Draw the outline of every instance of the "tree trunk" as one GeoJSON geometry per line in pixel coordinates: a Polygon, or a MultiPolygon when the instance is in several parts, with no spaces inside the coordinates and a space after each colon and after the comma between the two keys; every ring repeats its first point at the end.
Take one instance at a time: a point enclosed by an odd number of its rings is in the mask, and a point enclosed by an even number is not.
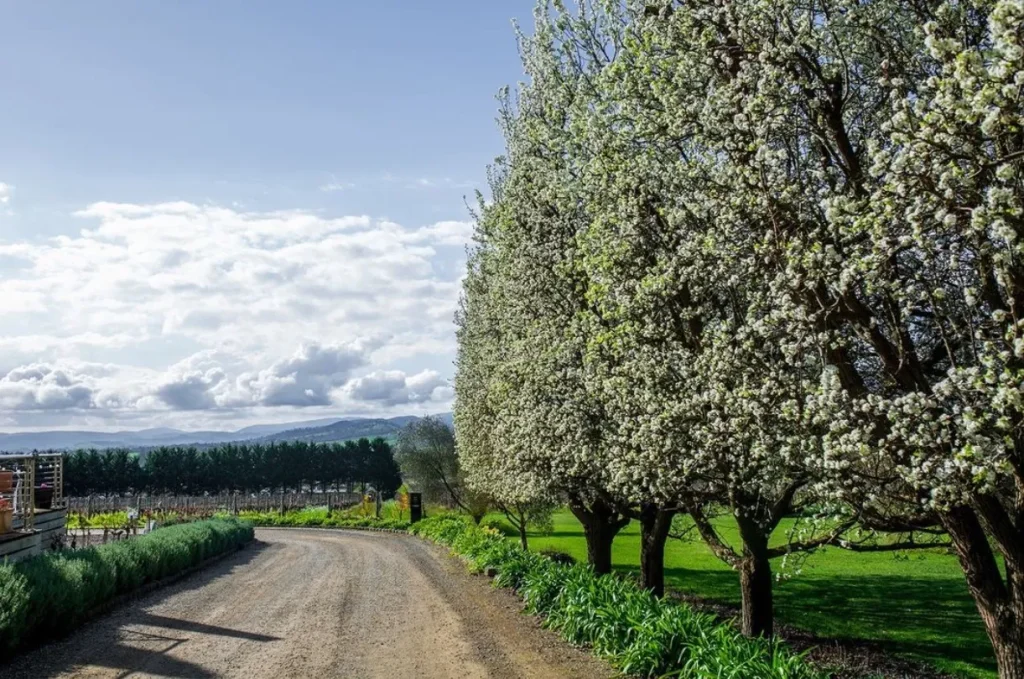
{"type": "Polygon", "coordinates": [[[641,582],[642,587],[650,591],[656,596],[660,597],[664,595],[664,556],[665,546],[676,510],[662,510],[656,505],[652,504],[644,507],[640,513],[641,533],[641,545],[640,560],[641,582]]]}
{"type": "Polygon", "coordinates": [[[942,522],[949,534],[965,575],[969,589],[984,624],[995,654],[1000,679],[1024,679],[1024,575],[1007,564],[1007,578],[1004,582],[994,551],[976,513],[971,508],[959,507],[951,510],[942,516],[942,522]]]}
{"type": "Polygon", "coordinates": [[[584,529],[587,545],[588,561],[598,575],[609,574],[612,570],[612,546],[614,534],[606,524],[596,523],[590,526],[584,525],[584,529]]]}
{"type": "Polygon", "coordinates": [[[607,574],[612,572],[612,545],[615,535],[629,522],[629,518],[621,515],[607,503],[597,499],[588,506],[582,502],[569,500],[570,509],[582,525],[587,543],[588,560],[597,574],[607,574]]]}
{"type": "Polygon", "coordinates": [[[1015,640],[1008,641],[1004,639],[993,641],[993,645],[1000,679],[1024,679],[1024,635],[1018,633],[1015,640]]]}
{"type": "Polygon", "coordinates": [[[528,550],[527,526],[525,518],[521,520],[518,526],[521,546],[523,550],[528,550]]]}
{"type": "Polygon", "coordinates": [[[737,519],[743,544],[743,555],[739,563],[742,601],[742,632],[745,636],[770,638],[773,634],[773,584],[770,560],[768,556],[768,537],[757,521],[750,517],[741,516],[737,519]]]}

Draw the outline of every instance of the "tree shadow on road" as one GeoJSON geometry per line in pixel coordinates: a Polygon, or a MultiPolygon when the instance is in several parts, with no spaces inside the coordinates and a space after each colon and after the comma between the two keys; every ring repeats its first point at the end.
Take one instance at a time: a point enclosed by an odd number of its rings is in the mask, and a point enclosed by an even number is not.
{"type": "Polygon", "coordinates": [[[190,621],[171,617],[156,615],[144,611],[134,616],[135,624],[153,627],[158,627],[181,631],[217,636],[223,636],[261,642],[279,641],[280,637],[266,635],[190,621]]]}

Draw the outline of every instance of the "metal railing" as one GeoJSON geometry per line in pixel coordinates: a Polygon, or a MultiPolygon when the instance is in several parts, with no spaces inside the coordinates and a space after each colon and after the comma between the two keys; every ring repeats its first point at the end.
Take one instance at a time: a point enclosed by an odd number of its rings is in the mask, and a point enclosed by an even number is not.
{"type": "Polygon", "coordinates": [[[151,511],[267,511],[324,506],[336,508],[345,508],[358,504],[362,499],[362,494],[357,492],[317,492],[260,493],[221,493],[196,496],[161,494],[94,495],[67,497],[66,504],[69,511],[87,515],[136,509],[142,512],[151,511]]]}
{"type": "Polygon", "coordinates": [[[45,488],[52,489],[52,507],[62,507],[65,499],[63,494],[64,480],[64,474],[63,455],[59,453],[38,453],[33,456],[35,463],[35,488],[45,488]]]}
{"type": "Polygon", "coordinates": [[[11,472],[13,477],[9,488],[0,487],[0,497],[11,503],[14,511],[15,525],[22,530],[32,530],[34,526],[37,501],[37,491],[52,493],[51,507],[56,508],[63,506],[63,456],[58,453],[37,454],[24,455],[0,454],[0,471],[11,472]]]}

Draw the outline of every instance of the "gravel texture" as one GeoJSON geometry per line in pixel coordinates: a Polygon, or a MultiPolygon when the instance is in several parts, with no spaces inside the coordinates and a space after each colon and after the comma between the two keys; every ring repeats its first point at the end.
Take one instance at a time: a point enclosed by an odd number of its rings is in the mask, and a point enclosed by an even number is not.
{"type": "Polygon", "coordinates": [[[258,677],[435,678],[599,678],[615,676],[606,664],[565,643],[530,616],[522,615],[519,601],[508,592],[493,589],[485,577],[468,575],[461,563],[434,546],[411,536],[335,530],[259,529],[255,544],[169,587],[161,589],[96,620],[62,641],[48,644],[0,666],[0,676],[14,678],[66,676],[99,677],[156,676],[190,678],[223,677],[258,677]]]}

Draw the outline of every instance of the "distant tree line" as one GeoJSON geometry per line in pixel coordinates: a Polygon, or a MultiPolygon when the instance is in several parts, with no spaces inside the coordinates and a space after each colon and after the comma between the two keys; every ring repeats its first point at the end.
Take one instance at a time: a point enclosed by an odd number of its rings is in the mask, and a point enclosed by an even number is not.
{"type": "Polygon", "coordinates": [[[142,456],[130,449],[78,450],[65,455],[65,493],[72,496],[95,494],[163,493],[198,495],[202,493],[323,490],[338,490],[347,485],[372,486],[387,495],[393,494],[402,482],[389,442],[381,438],[363,439],[341,443],[280,442],[266,444],[226,444],[207,448],[187,447],[159,447],[142,456]]]}

